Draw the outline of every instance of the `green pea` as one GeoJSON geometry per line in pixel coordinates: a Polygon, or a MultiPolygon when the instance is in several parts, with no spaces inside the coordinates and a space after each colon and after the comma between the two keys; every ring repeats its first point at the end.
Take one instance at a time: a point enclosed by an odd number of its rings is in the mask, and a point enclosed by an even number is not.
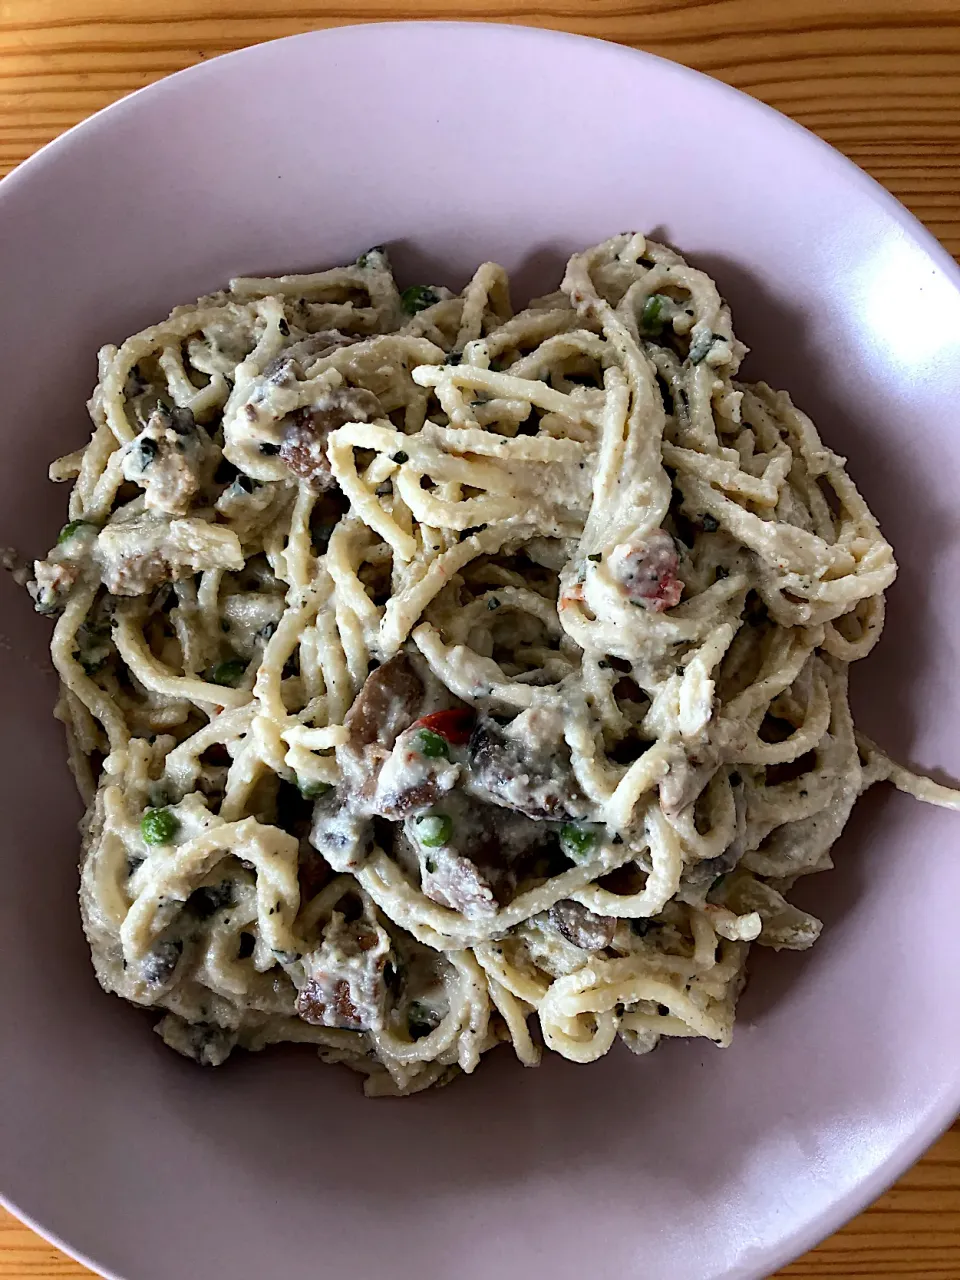
{"type": "Polygon", "coordinates": [[[246,665],[242,660],[232,659],[218,664],[212,668],[209,678],[211,682],[219,685],[235,687],[245,675],[246,665]]]}
{"type": "Polygon", "coordinates": [[[148,845],[170,845],[180,828],[180,822],[177,816],[167,808],[147,809],[141,820],[141,833],[144,840],[148,845]]]}
{"type": "Polygon", "coordinates": [[[420,285],[414,285],[403,291],[400,296],[401,306],[408,314],[413,315],[438,303],[440,298],[436,291],[428,286],[420,285]]]}
{"type": "Polygon", "coordinates": [[[79,532],[87,528],[94,529],[98,527],[91,522],[83,520],[73,520],[64,525],[57,538],[57,546],[68,541],[79,532]]]}
{"type": "Polygon", "coordinates": [[[562,849],[565,854],[575,860],[580,860],[586,857],[595,844],[597,837],[595,832],[585,827],[569,823],[563,825],[560,832],[560,840],[562,849]]]}
{"type": "Polygon", "coordinates": [[[302,781],[298,779],[297,785],[302,796],[306,799],[312,800],[317,799],[327,794],[333,789],[332,784],[321,781],[302,781]]]}
{"type": "Polygon", "coordinates": [[[419,750],[422,755],[430,759],[449,759],[449,750],[447,742],[443,737],[432,730],[424,728],[417,733],[417,741],[419,750]]]}
{"type": "Polygon", "coordinates": [[[448,844],[453,832],[453,823],[449,816],[442,814],[432,814],[421,817],[416,820],[416,834],[420,843],[427,847],[438,847],[448,844]]]}
{"type": "Polygon", "coordinates": [[[654,293],[645,300],[641,313],[641,324],[644,331],[654,334],[658,334],[663,326],[662,312],[664,303],[670,300],[663,295],[654,293]]]}

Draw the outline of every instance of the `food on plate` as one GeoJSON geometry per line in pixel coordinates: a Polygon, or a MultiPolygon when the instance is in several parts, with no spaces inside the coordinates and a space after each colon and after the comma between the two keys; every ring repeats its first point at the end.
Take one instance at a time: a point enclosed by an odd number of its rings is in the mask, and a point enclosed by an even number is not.
{"type": "Polygon", "coordinates": [[[73,482],[68,521],[29,585],[39,611],[56,617],[52,644],[73,771],[88,808],[82,824],[81,908],[96,971],[104,988],[162,1013],[157,1029],[168,1045],[206,1065],[220,1064],[233,1050],[299,1040],[365,1074],[368,1093],[411,1093],[475,1068],[483,1052],[505,1040],[527,1066],[547,1047],[578,1063],[598,1059],[618,1037],[640,1055],[669,1035],[729,1042],[749,944],[806,949],[821,925],[787,900],[797,877],[823,868],[859,794],[882,777],[930,801],[957,807],[956,793],[900,769],[854,730],[847,695],[847,667],[877,643],[895,557],[844,466],[785,392],[735,381],[744,350],[713,281],[666,247],[627,233],[572,257],[559,290],[514,314],[504,270],[486,262],[461,293],[426,285],[400,291],[381,247],[334,271],[236,281],[101,354],[90,443],[52,464],[52,479],[73,482]]]}

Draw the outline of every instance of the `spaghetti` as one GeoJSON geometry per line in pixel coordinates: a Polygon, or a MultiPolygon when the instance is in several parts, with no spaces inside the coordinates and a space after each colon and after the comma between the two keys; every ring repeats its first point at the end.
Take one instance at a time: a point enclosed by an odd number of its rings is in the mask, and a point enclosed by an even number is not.
{"type": "Polygon", "coordinates": [[[858,794],[881,777],[931,802],[957,807],[956,793],[908,774],[855,734],[847,698],[847,667],[877,643],[894,555],[843,465],[785,393],[734,381],[744,352],[713,282],[669,249],[625,234],[571,258],[560,291],[513,314],[505,272],[485,263],[461,294],[419,286],[400,294],[382,248],[334,271],[239,281],[101,354],[90,443],[52,465],[52,479],[73,482],[68,523],[29,585],[39,610],[57,616],[52,645],[72,768],[85,801],[80,902],[97,976],[106,990],[164,1012],[157,1029],[169,1045],[205,1064],[220,1064],[232,1050],[300,1040],[365,1074],[368,1093],[411,1093],[475,1068],[483,1051],[505,1040],[527,1066],[539,1061],[540,1043],[578,1063],[602,1056],[618,1036],[637,1054],[674,1035],[729,1043],[749,943],[802,950],[817,940],[820,923],[785,899],[797,877],[824,868],[858,794]]]}

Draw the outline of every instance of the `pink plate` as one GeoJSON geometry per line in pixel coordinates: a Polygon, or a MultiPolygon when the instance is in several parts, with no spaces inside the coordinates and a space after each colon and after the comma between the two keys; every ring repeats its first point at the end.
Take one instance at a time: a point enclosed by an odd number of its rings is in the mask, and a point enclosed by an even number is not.
{"type": "MultiPolygon", "coordinates": [[[[960,821],[885,790],[868,796],[837,849],[839,870],[806,881],[797,896],[827,921],[812,953],[759,958],[730,1051],[678,1041],[641,1060],[621,1051],[586,1069],[559,1061],[525,1072],[501,1050],[473,1077],[408,1101],[364,1101],[356,1077],[318,1063],[308,1050],[251,1056],[206,1073],[175,1056],[150,1032],[150,1020],[100,992],[89,966],[75,902],[78,806],[65,765],[43,624],[11,581],[0,582],[2,616],[2,1057],[0,1184],[14,1209],[103,1273],[141,1280],[392,1275],[398,1279],[713,1280],[764,1276],[826,1235],[887,1186],[952,1119],[960,1103],[960,974],[955,906],[960,898],[960,821]]],[[[0,542],[40,553],[62,523],[64,496],[44,480],[48,460],[83,441],[98,344],[120,339],[231,276],[338,263],[386,240],[404,278],[460,283],[483,256],[516,271],[518,294],[554,281],[568,252],[627,228],[655,230],[717,276],[753,354],[747,372],[788,388],[850,464],[897,550],[901,566],[882,647],[856,672],[855,708],[862,726],[907,760],[959,771],[957,476],[960,472],[960,276],[947,255],[893,199],[825,144],[749,98],[696,73],[613,45],[518,27],[413,24],[343,28],[252,48],[190,70],[132,96],[61,138],[0,184],[0,380],[5,449],[0,481],[0,542]]]]}

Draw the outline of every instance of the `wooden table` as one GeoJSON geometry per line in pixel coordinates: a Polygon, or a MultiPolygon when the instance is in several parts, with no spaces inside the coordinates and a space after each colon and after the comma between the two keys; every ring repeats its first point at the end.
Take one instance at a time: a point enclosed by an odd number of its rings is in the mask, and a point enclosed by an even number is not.
{"type": "MultiPolygon", "coordinates": [[[[541,0],[540,8],[497,0],[424,0],[414,9],[386,0],[357,0],[348,8],[329,0],[270,5],[260,0],[165,0],[162,9],[147,0],[0,0],[0,175],[73,123],[134,89],[198,61],[262,40],[329,25],[394,18],[473,18],[549,26],[615,40],[681,61],[729,82],[797,119],[843,151],[897,195],[955,255],[960,254],[960,0],[541,0]]],[[[960,1280],[960,1126],[955,1126],[895,1188],[830,1240],[778,1274],[791,1280],[837,1277],[866,1280],[897,1276],[918,1280],[960,1280]]],[[[0,1210],[0,1280],[83,1276],[89,1274],[0,1210]]]]}

